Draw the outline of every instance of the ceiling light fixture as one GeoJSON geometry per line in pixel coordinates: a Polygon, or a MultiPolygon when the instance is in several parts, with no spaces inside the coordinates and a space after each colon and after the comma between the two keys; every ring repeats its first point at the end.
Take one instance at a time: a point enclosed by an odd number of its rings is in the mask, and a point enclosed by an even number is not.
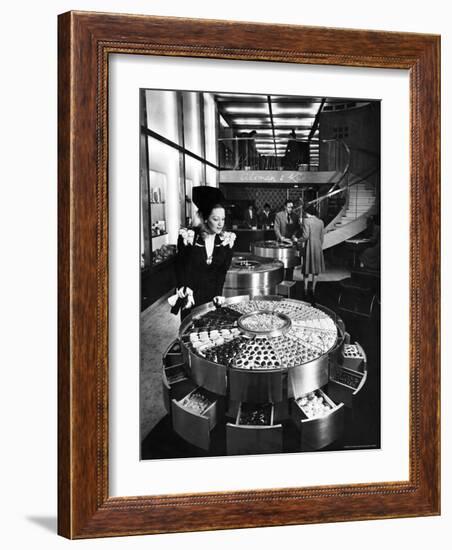
{"type": "Polygon", "coordinates": [[[225,111],[229,113],[241,113],[260,114],[264,114],[268,116],[269,113],[267,108],[263,106],[230,106],[232,107],[227,107],[226,106],[225,111]]]}
{"type": "Polygon", "coordinates": [[[290,126],[294,126],[305,125],[312,124],[310,123],[315,121],[313,117],[293,118],[285,118],[275,117],[274,116],[273,121],[275,125],[290,126]]]}
{"type": "Polygon", "coordinates": [[[233,120],[234,124],[237,125],[257,125],[268,124],[270,121],[268,116],[261,118],[238,118],[233,120]]]}
{"type": "Polygon", "coordinates": [[[318,107],[283,107],[275,105],[273,109],[273,114],[276,115],[292,114],[297,115],[306,115],[315,116],[318,111],[318,107]]]}

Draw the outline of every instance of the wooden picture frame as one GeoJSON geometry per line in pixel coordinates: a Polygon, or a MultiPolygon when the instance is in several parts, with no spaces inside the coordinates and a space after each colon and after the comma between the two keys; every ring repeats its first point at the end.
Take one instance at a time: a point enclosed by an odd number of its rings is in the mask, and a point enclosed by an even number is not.
{"type": "Polygon", "coordinates": [[[440,37],[431,35],[200,20],[82,12],[70,12],[59,16],[59,120],[58,201],[59,215],[58,272],[59,311],[58,324],[58,388],[59,408],[58,533],[69,538],[80,538],[281,525],[434,515],[440,514],[440,197],[440,37]],[[409,481],[280,489],[134,497],[110,497],[108,487],[108,381],[109,377],[108,340],[108,83],[109,54],[121,54],[195,57],[341,66],[406,69],[410,75],[410,372],[409,481]]]}

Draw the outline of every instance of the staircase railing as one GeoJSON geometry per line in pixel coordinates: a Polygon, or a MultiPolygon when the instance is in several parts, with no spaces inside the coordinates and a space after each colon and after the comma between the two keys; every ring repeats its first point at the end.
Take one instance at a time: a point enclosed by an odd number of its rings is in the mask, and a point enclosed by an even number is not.
{"type": "Polygon", "coordinates": [[[321,143],[336,142],[341,145],[344,149],[346,153],[346,163],[343,171],[338,181],[334,183],[332,187],[328,190],[327,194],[334,191],[338,187],[339,187],[348,175],[350,167],[351,159],[351,152],[350,148],[345,141],[336,139],[324,139],[321,143]]]}
{"type": "Polygon", "coordinates": [[[345,166],[340,175],[338,180],[332,185],[325,195],[309,201],[303,205],[294,208],[294,212],[301,210],[305,206],[315,204],[319,205],[321,202],[341,193],[348,188],[348,180],[346,185],[338,189],[339,186],[345,181],[348,176],[350,167],[351,159],[351,151],[349,146],[341,139],[324,139],[321,143],[337,143],[343,147],[346,153],[346,161],[345,166]]]}
{"type": "MultiPolygon", "coordinates": [[[[336,222],[340,219],[345,211],[349,207],[350,190],[356,185],[363,182],[368,182],[368,179],[381,171],[379,167],[372,168],[365,174],[361,176],[357,176],[351,181],[347,181],[346,185],[337,189],[337,188],[349,174],[350,165],[351,149],[341,140],[327,140],[330,141],[341,141],[345,147],[347,154],[347,160],[346,165],[342,173],[337,182],[334,183],[327,193],[300,206],[293,209],[296,211],[301,210],[305,206],[316,204],[317,205],[326,200],[328,200],[332,197],[338,195],[343,194],[345,200],[344,204],[335,217],[327,225],[326,229],[333,227],[336,222]]],[[[357,203],[355,203],[355,218],[357,214],[357,203]]]]}
{"type": "MultiPolygon", "coordinates": [[[[351,189],[360,183],[369,182],[369,178],[379,173],[380,169],[377,167],[371,169],[362,176],[353,175],[353,179],[347,186],[340,189],[332,193],[342,192],[346,193],[345,198],[345,202],[343,206],[339,211],[335,217],[331,220],[325,228],[326,232],[333,229],[337,221],[343,216],[349,205],[350,193],[351,189]]],[[[355,218],[357,215],[357,204],[355,204],[355,218]]]]}

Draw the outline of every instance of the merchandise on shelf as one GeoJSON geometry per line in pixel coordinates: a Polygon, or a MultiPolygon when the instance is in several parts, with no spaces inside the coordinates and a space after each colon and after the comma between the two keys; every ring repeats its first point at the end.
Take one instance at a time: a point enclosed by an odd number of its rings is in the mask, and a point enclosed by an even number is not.
{"type": "Polygon", "coordinates": [[[158,249],[152,252],[152,261],[153,265],[159,264],[175,254],[176,252],[176,245],[163,245],[158,249]]]}

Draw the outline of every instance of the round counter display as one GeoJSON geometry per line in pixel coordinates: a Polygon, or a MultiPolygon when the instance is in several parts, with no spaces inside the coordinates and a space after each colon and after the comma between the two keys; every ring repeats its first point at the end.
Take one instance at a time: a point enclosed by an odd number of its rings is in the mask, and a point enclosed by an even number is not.
{"type": "Polygon", "coordinates": [[[282,298],[278,296],[253,299],[245,296],[233,299],[228,299],[224,307],[216,309],[211,307],[199,308],[199,313],[194,312],[189,321],[182,324],[180,335],[182,342],[192,357],[192,363],[201,358],[229,367],[253,370],[285,369],[306,363],[319,358],[334,348],[338,337],[338,328],[332,317],[322,310],[300,301],[282,298]]]}
{"type": "Polygon", "coordinates": [[[345,330],[343,322],[331,311],[323,307],[314,307],[307,303],[278,296],[251,298],[247,296],[237,296],[228,299],[220,309],[206,303],[195,310],[181,323],[178,342],[181,368],[192,385],[183,397],[168,383],[168,375],[175,376],[173,372],[164,373],[164,388],[172,417],[173,429],[186,440],[207,450],[210,444],[210,434],[217,423],[226,423],[226,446],[228,454],[281,452],[284,447],[284,423],[294,423],[300,432],[300,451],[324,448],[341,435],[344,423],[344,406],[352,407],[356,396],[364,385],[366,376],[364,349],[344,351],[345,330]],[[348,372],[342,368],[344,357],[348,360],[348,366],[359,365],[359,369],[348,372]]]}
{"type": "Polygon", "coordinates": [[[269,295],[274,294],[277,286],[284,279],[284,266],[282,262],[274,259],[261,257],[248,253],[236,253],[232,260],[230,268],[227,272],[223,289],[224,296],[229,297],[245,294],[252,297],[269,295]]]}
{"type": "Polygon", "coordinates": [[[281,261],[286,269],[295,267],[300,264],[299,256],[300,256],[299,252],[294,245],[287,244],[274,240],[266,240],[264,241],[258,241],[251,244],[252,251],[255,255],[267,258],[272,258],[281,261]]]}

